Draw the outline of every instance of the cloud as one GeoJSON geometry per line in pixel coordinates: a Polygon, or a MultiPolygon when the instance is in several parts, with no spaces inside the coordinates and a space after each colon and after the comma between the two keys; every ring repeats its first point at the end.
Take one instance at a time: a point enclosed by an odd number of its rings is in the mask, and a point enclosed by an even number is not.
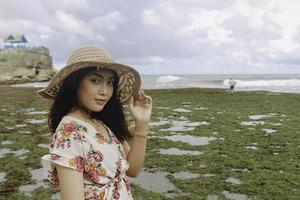
{"type": "Polygon", "coordinates": [[[49,39],[50,36],[45,34],[43,34],[39,36],[43,39],[49,39]]]}
{"type": "Polygon", "coordinates": [[[34,33],[49,34],[53,32],[53,29],[50,27],[39,23],[34,21],[23,19],[8,20],[4,20],[0,19],[0,32],[4,34],[17,33],[21,34],[22,33],[34,33]]]}
{"type": "Polygon", "coordinates": [[[5,20],[13,20],[17,19],[32,20],[36,21],[48,19],[48,13],[46,9],[42,6],[41,1],[31,0],[12,0],[8,1],[0,1],[0,19],[5,20]],[[30,9],[29,7],[30,4],[30,9]]]}
{"type": "Polygon", "coordinates": [[[155,11],[151,10],[143,10],[142,15],[142,22],[146,25],[161,25],[161,20],[159,16],[155,11]]]}
{"type": "Polygon", "coordinates": [[[88,3],[88,0],[44,0],[40,1],[46,8],[52,11],[59,10],[69,11],[73,12],[82,10],[86,10],[91,9],[88,3]]]}
{"type": "Polygon", "coordinates": [[[62,10],[59,10],[55,12],[55,18],[61,31],[63,31],[69,34],[77,34],[88,37],[92,37],[93,33],[94,35],[94,30],[89,27],[85,22],[77,18],[71,14],[67,13],[66,12],[62,10]]]}
{"type": "Polygon", "coordinates": [[[117,30],[119,25],[126,22],[125,17],[126,16],[122,16],[122,15],[119,11],[115,10],[114,10],[102,16],[98,16],[92,19],[89,23],[93,28],[101,31],[102,30],[106,30],[115,31],[117,30]]]}
{"type": "Polygon", "coordinates": [[[263,0],[259,1],[247,0],[188,0],[154,1],[143,0],[133,2],[109,0],[94,1],[80,0],[12,0],[8,1],[0,1],[0,37],[9,33],[24,33],[29,41],[29,46],[45,45],[49,48],[54,60],[55,67],[62,66],[72,49],[84,44],[95,44],[106,48],[115,60],[134,66],[144,72],[151,73],[150,69],[155,72],[202,73],[220,73],[224,72],[241,73],[270,72],[287,71],[300,72],[298,66],[300,50],[300,22],[296,19],[300,18],[299,8],[300,4],[299,0],[291,0],[287,3],[281,0],[263,0]]]}
{"type": "Polygon", "coordinates": [[[251,23],[251,17],[244,16],[240,15],[235,15],[228,19],[223,22],[223,27],[231,31],[231,37],[232,37],[239,40],[248,41],[252,40],[259,41],[265,41],[279,39],[282,37],[282,30],[281,26],[277,24],[272,21],[266,16],[262,16],[260,20],[261,20],[261,24],[260,25],[254,24],[251,23]]]}
{"type": "Polygon", "coordinates": [[[158,56],[150,56],[149,58],[150,62],[155,63],[159,63],[163,62],[163,58],[162,58],[158,56]]]}

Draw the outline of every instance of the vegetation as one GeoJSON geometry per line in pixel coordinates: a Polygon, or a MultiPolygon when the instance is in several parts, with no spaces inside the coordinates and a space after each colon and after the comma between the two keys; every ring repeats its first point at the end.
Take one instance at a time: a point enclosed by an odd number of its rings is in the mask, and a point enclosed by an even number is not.
{"type": "MultiPolygon", "coordinates": [[[[166,177],[177,189],[163,194],[143,188],[137,184],[132,184],[133,195],[135,199],[206,199],[213,196],[226,200],[226,193],[246,195],[248,199],[300,199],[300,105],[300,94],[271,93],[262,91],[254,92],[238,92],[231,96],[227,91],[214,89],[165,89],[163,90],[145,90],[145,93],[153,97],[153,109],[152,122],[166,121],[169,123],[153,124],[147,144],[147,153],[145,163],[145,171],[161,171],[169,173],[166,177]],[[216,137],[206,145],[192,145],[186,142],[169,140],[163,137],[176,134],[189,135],[200,137],[216,137]],[[201,122],[207,122],[207,125],[188,126],[194,128],[186,131],[163,131],[172,127],[172,121],[201,122]],[[160,154],[160,149],[167,149],[172,147],[184,150],[204,152],[200,155],[176,155],[160,154]],[[182,179],[173,175],[183,171],[199,175],[198,177],[182,179]],[[240,184],[231,183],[228,178],[238,179],[240,184]],[[203,176],[208,174],[212,176],[203,176]]],[[[37,145],[51,142],[46,121],[39,123],[29,123],[29,119],[41,120],[47,118],[47,113],[28,115],[29,111],[48,111],[51,102],[43,99],[34,92],[38,89],[28,88],[20,88],[0,87],[0,141],[10,140],[11,144],[0,144],[0,149],[8,148],[12,150],[25,149],[29,150],[24,159],[9,153],[0,158],[0,172],[6,172],[5,180],[0,185],[0,199],[50,199],[57,191],[51,186],[47,188],[39,188],[33,191],[31,196],[27,196],[19,191],[19,186],[37,183],[32,178],[28,168],[37,169],[41,167],[40,160],[41,156],[48,153],[47,149],[37,145]],[[26,124],[26,126],[15,126],[18,124],[26,124]]]]}

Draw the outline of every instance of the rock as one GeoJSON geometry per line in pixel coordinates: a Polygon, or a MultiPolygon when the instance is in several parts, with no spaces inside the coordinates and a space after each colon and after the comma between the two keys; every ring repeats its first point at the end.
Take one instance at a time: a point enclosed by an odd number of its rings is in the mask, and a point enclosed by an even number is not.
{"type": "Polygon", "coordinates": [[[4,49],[0,49],[0,84],[12,84],[21,83],[34,82],[49,81],[53,76],[56,72],[52,65],[52,57],[51,57],[48,49],[44,47],[40,47],[36,48],[28,48],[20,49],[16,48],[4,49]]]}

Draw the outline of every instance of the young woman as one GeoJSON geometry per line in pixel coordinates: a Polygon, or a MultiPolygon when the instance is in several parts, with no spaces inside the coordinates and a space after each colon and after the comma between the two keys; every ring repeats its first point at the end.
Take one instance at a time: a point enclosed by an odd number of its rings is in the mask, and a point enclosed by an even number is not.
{"type": "Polygon", "coordinates": [[[47,179],[60,191],[62,200],[105,199],[118,199],[123,200],[132,199],[130,184],[127,176],[137,177],[142,167],[144,162],[148,125],[151,116],[152,106],[152,97],[145,95],[140,86],[140,76],[133,68],[114,62],[106,50],[95,46],[87,46],[76,49],[72,52],[65,67],[58,72],[51,80],[46,88],[38,91],[41,96],[54,100],[50,110],[48,122],[50,129],[53,134],[50,146],[50,153],[42,156],[41,161],[47,179]],[[123,105],[127,105],[135,125],[134,131],[130,131],[123,110],[123,105]]]}

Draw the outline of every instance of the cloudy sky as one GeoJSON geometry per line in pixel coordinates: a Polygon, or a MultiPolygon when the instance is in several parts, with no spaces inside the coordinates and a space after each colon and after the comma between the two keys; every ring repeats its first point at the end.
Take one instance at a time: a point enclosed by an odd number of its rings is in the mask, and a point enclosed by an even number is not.
{"type": "Polygon", "coordinates": [[[300,0],[133,0],[129,1],[121,0],[10,0],[8,1],[0,1],[0,39],[6,34],[25,34],[29,42],[28,46],[45,46],[49,48],[53,59],[54,67],[59,70],[64,64],[71,50],[85,44],[92,44],[101,46],[107,49],[116,61],[133,66],[143,74],[152,74],[233,73],[300,73],[300,0]]]}

